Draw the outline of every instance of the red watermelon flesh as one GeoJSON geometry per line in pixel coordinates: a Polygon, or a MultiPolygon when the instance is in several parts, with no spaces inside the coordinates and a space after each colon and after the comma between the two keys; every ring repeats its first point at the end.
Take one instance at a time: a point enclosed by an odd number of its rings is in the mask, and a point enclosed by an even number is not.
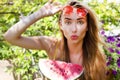
{"type": "Polygon", "coordinates": [[[79,77],[83,72],[83,67],[77,64],[67,63],[62,61],[58,61],[46,59],[40,59],[39,62],[39,67],[42,73],[48,78],[52,80],[73,80],[79,77]]]}

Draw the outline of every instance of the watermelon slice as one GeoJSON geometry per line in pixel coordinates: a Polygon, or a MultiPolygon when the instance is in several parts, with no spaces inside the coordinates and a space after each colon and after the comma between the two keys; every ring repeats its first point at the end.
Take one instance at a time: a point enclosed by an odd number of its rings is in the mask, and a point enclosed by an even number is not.
{"type": "Polygon", "coordinates": [[[39,62],[39,67],[41,71],[48,79],[53,80],[73,80],[78,78],[83,72],[83,67],[77,64],[67,63],[62,61],[58,61],[46,59],[40,59],[39,62]]]}

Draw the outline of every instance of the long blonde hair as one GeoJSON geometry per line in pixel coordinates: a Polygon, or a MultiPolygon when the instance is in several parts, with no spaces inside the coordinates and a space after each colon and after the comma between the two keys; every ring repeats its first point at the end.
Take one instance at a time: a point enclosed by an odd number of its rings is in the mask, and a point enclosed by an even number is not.
{"type": "MultiPolygon", "coordinates": [[[[87,20],[88,26],[87,24],[88,30],[84,38],[83,47],[83,66],[85,69],[84,73],[81,78],[83,80],[105,80],[106,74],[105,75],[106,71],[106,63],[105,59],[104,54],[102,54],[99,48],[99,46],[101,42],[100,37],[99,39],[99,34],[98,23],[95,13],[88,7],[84,5],[77,1],[72,1],[67,4],[68,5],[72,6],[76,8],[77,8],[81,7],[86,9],[88,12],[87,16],[87,20]]],[[[63,34],[63,33],[62,31],[63,39],[63,46],[64,52],[63,57],[66,62],[70,62],[70,58],[67,56],[69,56],[69,52],[67,44],[67,40],[63,34]]],[[[59,20],[59,24],[60,24],[61,16],[60,14],[59,20]]],[[[61,13],[62,15],[62,12],[61,13]]]]}

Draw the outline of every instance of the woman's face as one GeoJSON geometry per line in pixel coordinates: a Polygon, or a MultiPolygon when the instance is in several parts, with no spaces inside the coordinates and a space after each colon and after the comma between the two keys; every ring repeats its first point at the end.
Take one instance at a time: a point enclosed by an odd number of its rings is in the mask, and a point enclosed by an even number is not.
{"type": "Polygon", "coordinates": [[[84,12],[84,10],[76,8],[74,8],[69,6],[68,5],[66,9],[63,9],[63,13],[61,17],[61,28],[65,37],[67,38],[67,40],[71,41],[73,43],[77,43],[82,40],[83,40],[83,39],[85,36],[86,32],[88,28],[87,27],[87,19],[86,14],[88,14],[84,12]]]}

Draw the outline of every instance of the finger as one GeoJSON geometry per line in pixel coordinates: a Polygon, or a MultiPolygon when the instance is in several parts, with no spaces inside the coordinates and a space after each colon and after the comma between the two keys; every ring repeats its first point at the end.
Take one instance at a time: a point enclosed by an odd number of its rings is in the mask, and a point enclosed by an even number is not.
{"type": "Polygon", "coordinates": [[[62,5],[60,2],[54,2],[53,5],[57,6],[62,5]]]}

